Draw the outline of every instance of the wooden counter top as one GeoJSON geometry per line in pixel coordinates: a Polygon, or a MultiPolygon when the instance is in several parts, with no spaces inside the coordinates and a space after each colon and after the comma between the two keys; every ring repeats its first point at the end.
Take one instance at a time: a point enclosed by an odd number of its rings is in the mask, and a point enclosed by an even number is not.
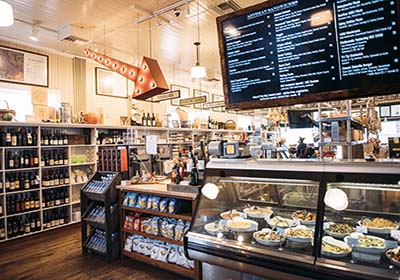
{"type": "Polygon", "coordinates": [[[197,199],[197,194],[182,192],[171,191],[167,190],[167,183],[158,183],[156,184],[144,184],[118,185],[116,188],[120,190],[127,191],[135,192],[153,195],[159,195],[159,196],[175,198],[189,200],[193,200],[197,199]]]}

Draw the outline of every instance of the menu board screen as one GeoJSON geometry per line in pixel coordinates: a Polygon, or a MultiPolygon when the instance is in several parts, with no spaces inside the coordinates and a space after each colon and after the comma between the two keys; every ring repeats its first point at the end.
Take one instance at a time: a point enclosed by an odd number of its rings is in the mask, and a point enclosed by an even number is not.
{"type": "Polygon", "coordinates": [[[400,66],[399,1],[393,0],[308,0],[276,1],[272,0],[222,17],[217,18],[219,32],[221,60],[223,73],[225,96],[227,107],[233,109],[261,108],[319,101],[334,100],[397,92],[400,85],[400,66]]]}

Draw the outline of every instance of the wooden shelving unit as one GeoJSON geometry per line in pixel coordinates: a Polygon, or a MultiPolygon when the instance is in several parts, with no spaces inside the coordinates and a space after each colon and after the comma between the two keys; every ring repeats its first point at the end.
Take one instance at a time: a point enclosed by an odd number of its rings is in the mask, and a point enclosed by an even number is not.
{"type": "Polygon", "coordinates": [[[185,220],[187,221],[191,221],[192,220],[192,216],[189,214],[172,214],[164,212],[161,212],[144,209],[132,207],[122,206],[123,209],[139,213],[149,214],[149,215],[166,217],[185,220]]]}
{"type": "Polygon", "coordinates": [[[172,264],[156,260],[153,259],[149,257],[135,252],[131,252],[124,250],[120,253],[124,256],[131,258],[135,260],[151,264],[151,265],[164,269],[171,271],[190,278],[196,279],[195,272],[195,270],[190,269],[174,264],[172,264]]]}
{"type": "Polygon", "coordinates": [[[125,228],[122,228],[122,231],[126,233],[128,233],[140,235],[144,237],[162,241],[181,246],[183,246],[183,242],[181,241],[176,240],[168,238],[166,238],[162,236],[148,234],[144,232],[133,230],[125,228]]]}
{"type": "Polygon", "coordinates": [[[127,234],[136,234],[148,238],[161,241],[172,244],[183,246],[183,242],[157,235],[148,234],[144,232],[128,229],[123,227],[125,218],[127,212],[143,213],[152,216],[159,216],[185,220],[187,221],[191,221],[197,204],[197,195],[192,193],[172,192],[167,190],[167,185],[159,184],[147,185],[137,184],[139,185],[119,186],[116,188],[120,189],[120,200],[119,200],[121,212],[120,214],[121,220],[120,222],[121,226],[120,234],[121,238],[121,255],[143,262],[148,263],[154,266],[180,274],[193,279],[200,279],[200,263],[196,261],[194,263],[194,269],[190,269],[179,265],[155,260],[147,256],[135,252],[131,252],[124,249],[123,250],[127,234]],[[174,197],[185,201],[191,205],[191,213],[179,213],[173,214],[132,207],[123,206],[123,199],[126,192],[135,192],[139,194],[144,194],[162,197],[174,197]]]}
{"type": "MultiPolygon", "coordinates": [[[[7,231],[7,218],[22,215],[26,213],[10,214],[7,213],[6,196],[12,194],[39,191],[39,198],[41,202],[43,197],[42,190],[64,187],[68,187],[69,193],[70,203],[62,205],[69,208],[69,222],[57,227],[61,227],[80,222],[79,216],[72,214],[79,209],[80,198],[79,196],[80,190],[88,181],[77,183],[71,175],[74,170],[83,168],[92,170],[93,174],[97,171],[96,154],[101,147],[123,147],[132,146],[143,147],[146,143],[132,143],[96,145],[96,134],[100,131],[111,130],[115,130],[135,132],[139,139],[144,135],[151,133],[159,136],[160,141],[158,145],[183,145],[188,146],[197,144],[194,140],[194,135],[199,134],[211,134],[215,133],[229,135],[245,133],[250,133],[253,131],[241,130],[225,130],[203,129],[179,128],[149,127],[134,126],[71,124],[19,122],[12,122],[0,121],[0,128],[4,130],[10,129],[27,128],[36,131],[38,144],[33,146],[14,146],[0,147],[0,180],[3,184],[3,188],[0,192],[0,202],[3,206],[4,214],[0,219],[4,221],[6,233],[7,231]],[[68,170],[70,182],[68,184],[45,187],[40,181],[40,187],[35,189],[23,190],[16,192],[5,192],[5,178],[7,173],[35,171],[41,179],[44,173],[57,168],[63,168],[68,170]],[[69,164],[65,165],[26,168],[10,169],[5,169],[5,160],[7,151],[12,152],[26,150],[34,150],[38,152],[39,162],[41,162],[42,152],[47,152],[54,149],[66,149],[68,154],[69,164]],[[70,142],[66,145],[41,145],[40,140],[43,132],[48,130],[53,131],[65,131],[67,135],[84,135],[86,132],[90,141],[85,144],[78,144],[70,142]],[[169,137],[170,133],[187,133],[191,135],[191,141],[172,141],[169,137]],[[71,163],[71,156],[86,153],[92,155],[86,162],[75,164],[71,163]]],[[[42,226],[41,230],[32,233],[11,238],[6,238],[0,241],[1,242],[39,233],[43,231],[47,231],[52,229],[43,229],[43,213],[48,210],[41,207],[33,212],[40,212],[40,218],[42,226]]],[[[176,219],[190,220],[190,214],[185,215],[176,215],[176,219]]],[[[147,213],[156,215],[159,213],[147,213]]]]}

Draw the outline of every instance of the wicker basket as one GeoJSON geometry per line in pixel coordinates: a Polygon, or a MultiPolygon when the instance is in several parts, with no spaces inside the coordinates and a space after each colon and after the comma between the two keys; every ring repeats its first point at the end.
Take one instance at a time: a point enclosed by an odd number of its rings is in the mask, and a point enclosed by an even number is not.
{"type": "Polygon", "coordinates": [[[236,125],[235,121],[231,120],[227,120],[224,125],[224,128],[230,130],[234,130],[236,129],[236,125]]]}
{"type": "Polygon", "coordinates": [[[12,114],[15,118],[16,114],[16,111],[15,110],[11,110],[9,109],[9,105],[7,101],[5,100],[0,100],[0,103],[5,103],[5,104],[7,108],[8,109],[0,109],[0,121],[3,120],[3,116],[8,113],[12,114]]]}

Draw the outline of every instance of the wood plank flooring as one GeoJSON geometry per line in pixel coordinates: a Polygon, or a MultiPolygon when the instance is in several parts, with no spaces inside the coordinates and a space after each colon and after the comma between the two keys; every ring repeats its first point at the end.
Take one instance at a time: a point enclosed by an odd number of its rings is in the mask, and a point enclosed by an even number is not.
{"type": "Polygon", "coordinates": [[[93,279],[100,280],[167,280],[182,280],[186,278],[146,264],[128,259],[118,259],[107,265],[104,257],[93,254],[86,256],[82,256],[81,247],[80,224],[77,224],[32,236],[11,241],[0,244],[0,280],[17,280],[21,279],[38,280],[56,279],[81,280],[93,279]]]}

